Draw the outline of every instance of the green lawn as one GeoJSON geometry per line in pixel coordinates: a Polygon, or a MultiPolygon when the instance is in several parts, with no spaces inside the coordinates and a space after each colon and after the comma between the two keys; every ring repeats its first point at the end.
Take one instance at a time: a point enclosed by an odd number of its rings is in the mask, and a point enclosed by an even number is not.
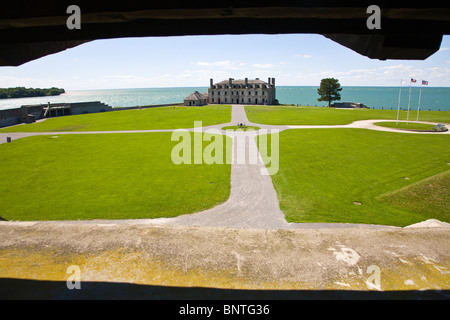
{"type": "Polygon", "coordinates": [[[231,121],[231,106],[225,105],[209,105],[200,107],[186,107],[182,106],[170,107],[161,107],[137,110],[130,110],[116,111],[101,113],[67,116],[48,119],[42,122],[15,126],[0,129],[0,132],[50,132],[73,131],[101,131],[134,130],[167,129],[190,128],[194,128],[194,121],[202,121],[203,126],[226,123],[231,121]]]}
{"type": "MultiPolygon", "coordinates": [[[[280,106],[246,106],[245,108],[249,121],[255,123],[277,125],[329,125],[348,124],[358,120],[380,119],[395,120],[397,117],[397,110],[361,109],[348,110],[344,109],[320,107],[302,107],[280,106]]],[[[420,111],[420,115],[419,120],[423,121],[450,122],[450,111],[420,111]]],[[[407,111],[400,111],[400,120],[406,120],[407,116],[407,111]]],[[[417,115],[416,111],[410,111],[409,120],[415,120],[417,115]]]]}
{"type": "MultiPolygon", "coordinates": [[[[0,216],[8,220],[46,220],[123,219],[169,217],[205,210],[225,201],[229,198],[231,165],[184,164],[176,165],[171,161],[171,151],[178,141],[171,141],[171,133],[134,133],[132,134],[120,134],[37,136],[17,140],[0,146],[0,216]]],[[[210,142],[202,142],[204,148],[210,142]]]]}
{"type": "Polygon", "coordinates": [[[450,205],[450,170],[443,172],[398,190],[383,195],[379,197],[379,200],[397,208],[406,209],[413,211],[419,211],[439,220],[448,222],[450,217],[449,207],[450,205]]]}
{"type": "MultiPolygon", "coordinates": [[[[381,195],[390,193],[450,169],[450,136],[414,135],[400,133],[380,132],[361,129],[297,129],[280,132],[280,167],[278,173],[271,177],[278,195],[281,208],[290,222],[331,222],[376,224],[402,226],[437,217],[444,221],[450,222],[449,203],[444,204],[446,210],[438,215],[421,208],[433,199],[421,196],[421,205],[404,206],[400,203],[395,206],[379,199],[381,195]]],[[[448,187],[445,191],[448,200],[448,187]]]]}
{"type": "Polygon", "coordinates": [[[375,125],[385,127],[392,128],[396,128],[405,130],[424,131],[436,131],[432,129],[437,126],[435,124],[416,123],[412,122],[407,123],[405,122],[398,122],[398,124],[395,122],[376,122],[375,125]]]}

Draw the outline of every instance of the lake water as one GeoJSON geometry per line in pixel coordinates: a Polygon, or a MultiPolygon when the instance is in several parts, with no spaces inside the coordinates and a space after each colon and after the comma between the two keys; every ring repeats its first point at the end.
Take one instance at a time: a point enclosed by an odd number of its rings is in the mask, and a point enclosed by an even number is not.
{"type": "MultiPolygon", "coordinates": [[[[206,92],[208,87],[186,87],[182,88],[159,88],[125,89],[70,91],[59,96],[10,99],[0,99],[0,109],[18,108],[22,105],[33,104],[71,102],[100,101],[114,107],[122,107],[141,106],[159,104],[178,103],[194,91],[206,92]]],[[[360,102],[372,108],[397,109],[399,97],[399,87],[365,87],[351,86],[343,88],[341,92],[341,102],[360,102]]],[[[281,104],[289,104],[319,106],[326,106],[327,103],[318,101],[317,86],[276,86],[276,96],[281,104]]],[[[420,105],[421,110],[450,110],[450,87],[431,87],[423,86],[421,90],[420,105]]],[[[409,96],[409,86],[404,86],[401,91],[401,109],[407,109],[409,101],[410,109],[417,109],[420,90],[420,86],[413,86],[409,96]]]]}

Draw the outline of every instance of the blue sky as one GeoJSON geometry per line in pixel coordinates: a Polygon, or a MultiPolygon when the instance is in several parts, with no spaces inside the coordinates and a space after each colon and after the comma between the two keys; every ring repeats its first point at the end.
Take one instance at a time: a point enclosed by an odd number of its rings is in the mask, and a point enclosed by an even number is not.
{"type": "Polygon", "coordinates": [[[429,85],[450,87],[450,36],[444,36],[440,50],[424,61],[406,60],[394,60],[382,61],[369,59],[320,35],[304,34],[293,34],[289,35],[237,35],[128,38],[95,41],[32,61],[18,67],[0,67],[0,87],[24,86],[29,87],[62,87],[69,91],[77,90],[100,89],[208,86],[210,77],[216,82],[232,77],[237,79],[258,77],[265,80],[269,77],[276,77],[276,85],[307,86],[317,86],[322,78],[331,77],[338,78],[342,86],[399,86],[400,78],[407,79],[413,77],[429,81],[429,85]]]}

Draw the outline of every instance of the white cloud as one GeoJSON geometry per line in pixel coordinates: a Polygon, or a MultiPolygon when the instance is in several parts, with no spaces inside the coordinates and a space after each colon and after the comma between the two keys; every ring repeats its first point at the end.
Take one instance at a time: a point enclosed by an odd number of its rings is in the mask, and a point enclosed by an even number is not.
{"type": "Polygon", "coordinates": [[[373,68],[362,68],[343,71],[331,70],[323,70],[314,72],[298,73],[291,78],[299,85],[310,85],[314,83],[320,83],[320,79],[331,77],[338,78],[342,86],[398,86],[402,78],[405,84],[409,84],[409,78],[412,77],[421,80],[427,80],[433,86],[448,86],[448,80],[450,77],[450,67],[437,67],[421,68],[411,65],[398,64],[373,68]]]}
{"type": "Polygon", "coordinates": [[[236,64],[228,60],[225,61],[205,62],[201,61],[196,63],[196,65],[204,67],[232,67],[236,64]]]}
{"type": "Polygon", "coordinates": [[[297,58],[305,58],[310,59],[308,58],[313,58],[313,56],[306,54],[295,54],[294,57],[297,58]]]}
{"type": "Polygon", "coordinates": [[[266,69],[275,67],[275,65],[273,64],[253,64],[252,67],[266,69]]]}
{"type": "Polygon", "coordinates": [[[5,76],[0,76],[0,88],[17,87],[22,87],[45,88],[49,88],[54,86],[57,87],[62,87],[62,83],[66,83],[60,79],[39,79],[27,77],[5,76]]]}

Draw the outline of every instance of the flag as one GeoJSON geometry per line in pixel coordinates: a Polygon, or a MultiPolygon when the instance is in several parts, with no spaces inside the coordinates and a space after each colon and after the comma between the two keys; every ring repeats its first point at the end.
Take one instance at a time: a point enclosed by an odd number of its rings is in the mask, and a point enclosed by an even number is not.
{"type": "Polygon", "coordinates": [[[416,79],[411,78],[410,82],[411,80],[411,83],[415,83],[416,81],[416,79]]]}
{"type": "Polygon", "coordinates": [[[422,85],[428,85],[428,81],[422,80],[422,85]]]}

